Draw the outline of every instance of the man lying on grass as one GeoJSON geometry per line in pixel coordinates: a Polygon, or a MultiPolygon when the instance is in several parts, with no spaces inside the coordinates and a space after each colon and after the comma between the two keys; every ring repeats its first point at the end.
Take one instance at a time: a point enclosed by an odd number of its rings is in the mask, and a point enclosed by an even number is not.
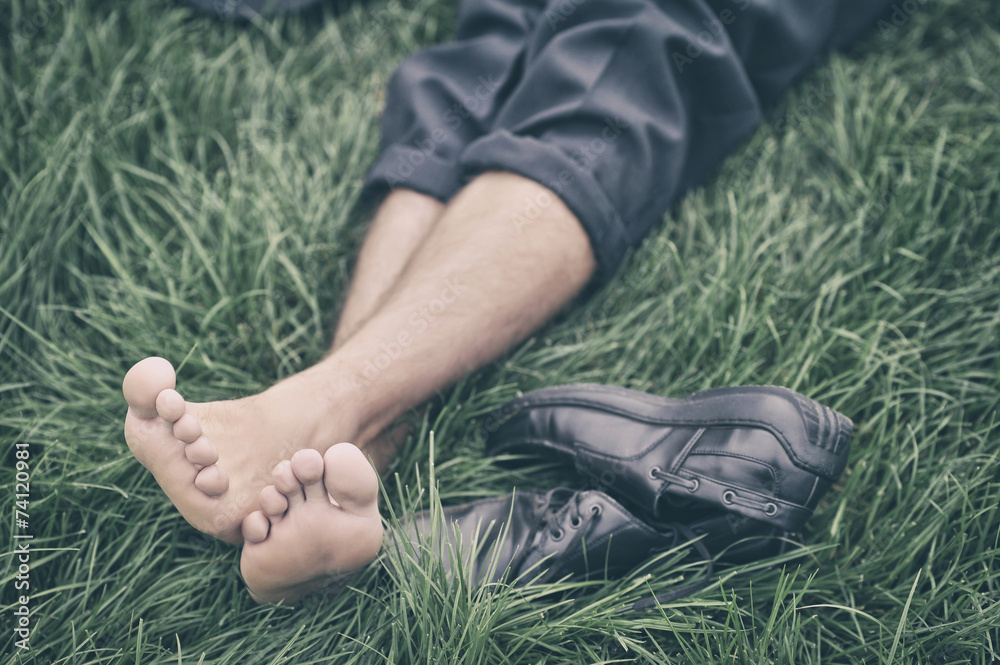
{"type": "Polygon", "coordinates": [[[598,286],[612,276],[628,249],[640,242],[684,191],[703,181],[761,121],[763,111],[823,52],[843,45],[874,24],[886,0],[694,0],[668,3],[655,0],[463,0],[455,40],[410,56],[391,79],[382,123],[383,147],[365,182],[364,197],[377,204],[329,354],[316,365],[254,396],[226,402],[188,403],[175,391],[175,370],[164,359],[150,358],[135,365],[125,377],[124,390],[129,406],[124,431],[129,446],[185,518],[203,532],[244,547],[240,567],[253,597],[271,602],[295,600],[331,577],[367,565],[381,548],[382,529],[377,506],[377,478],[367,459],[384,471],[397,451],[389,428],[397,418],[467,372],[485,365],[538,328],[587,287],[598,286]]]}

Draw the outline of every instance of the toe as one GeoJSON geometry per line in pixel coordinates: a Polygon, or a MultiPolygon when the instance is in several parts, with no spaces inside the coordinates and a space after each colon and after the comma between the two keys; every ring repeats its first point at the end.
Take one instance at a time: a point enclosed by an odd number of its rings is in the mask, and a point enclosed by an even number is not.
{"type": "Polygon", "coordinates": [[[156,411],[159,416],[168,422],[175,422],[183,416],[186,409],[186,405],[182,396],[175,389],[169,388],[160,392],[156,398],[155,403],[156,411]]]}
{"type": "Polygon", "coordinates": [[[164,390],[174,388],[176,384],[176,375],[172,366],[167,360],[157,357],[149,357],[135,364],[126,374],[123,381],[123,394],[131,409],[141,418],[148,419],[157,416],[156,401],[159,394],[164,390]]]}
{"type": "Polygon", "coordinates": [[[290,461],[284,460],[277,465],[272,474],[272,478],[276,489],[285,496],[290,508],[306,500],[305,499],[302,486],[296,477],[292,469],[290,461]]]}
{"type": "Polygon", "coordinates": [[[270,528],[270,522],[265,514],[260,511],[254,511],[244,519],[241,529],[245,542],[258,543],[266,539],[270,528]]]}
{"type": "Polygon", "coordinates": [[[229,481],[226,475],[218,465],[214,464],[201,469],[195,477],[194,483],[197,488],[209,496],[217,496],[222,494],[229,488],[229,481]]]}
{"type": "Polygon", "coordinates": [[[173,433],[176,438],[187,443],[194,443],[202,434],[202,429],[196,417],[190,413],[186,413],[174,423],[173,433]]]}
{"type": "Polygon", "coordinates": [[[278,491],[272,484],[260,490],[259,505],[268,518],[275,521],[281,518],[288,509],[288,502],[285,496],[278,491]]]}
{"type": "Polygon", "coordinates": [[[324,478],[326,489],[336,502],[348,512],[360,515],[377,514],[378,477],[368,460],[358,448],[350,443],[340,443],[330,448],[324,456],[325,469],[324,478]]]}
{"type": "Polygon", "coordinates": [[[295,453],[290,460],[293,473],[302,485],[306,500],[323,500],[328,501],[327,493],[322,481],[324,473],[324,458],[318,451],[311,449],[304,449],[295,453]]]}
{"type": "Polygon", "coordinates": [[[185,446],[185,455],[191,463],[203,466],[209,466],[215,464],[219,458],[219,454],[216,448],[203,436],[199,436],[195,441],[185,446]]]}

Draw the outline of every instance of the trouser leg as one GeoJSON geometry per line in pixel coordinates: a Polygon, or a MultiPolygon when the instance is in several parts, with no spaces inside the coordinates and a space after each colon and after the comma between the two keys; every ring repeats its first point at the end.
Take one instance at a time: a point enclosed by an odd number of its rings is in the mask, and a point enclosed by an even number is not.
{"type": "MultiPolygon", "coordinates": [[[[887,0],[550,0],[544,6],[522,13],[517,32],[480,22],[476,38],[429,49],[436,58],[460,61],[465,93],[473,80],[497,66],[497,51],[484,56],[481,39],[505,39],[508,66],[487,108],[450,137],[444,161],[456,167],[447,171],[455,187],[477,173],[493,170],[510,171],[537,181],[558,194],[583,225],[598,261],[598,281],[605,279],[615,271],[628,248],[641,241],[685,190],[703,182],[760,123],[765,109],[827,50],[844,44],[875,23],[887,0]]],[[[418,109],[429,104],[436,112],[423,114],[422,135],[433,135],[433,123],[456,95],[448,67],[432,72],[422,68],[418,86],[399,87],[417,95],[398,102],[418,109]]],[[[411,130],[386,136],[388,150],[414,150],[411,130]]],[[[510,222],[521,228],[537,213],[539,202],[527,201],[510,222]]],[[[399,79],[410,79],[405,64],[399,79]]]]}
{"type": "Polygon", "coordinates": [[[468,181],[458,162],[460,154],[470,142],[489,131],[499,107],[520,76],[527,37],[539,18],[544,7],[544,0],[466,0],[460,7],[455,41],[425,49],[407,58],[390,79],[381,123],[382,137],[380,154],[367,175],[363,197],[370,201],[379,200],[392,188],[405,187],[447,202],[468,181]]]}

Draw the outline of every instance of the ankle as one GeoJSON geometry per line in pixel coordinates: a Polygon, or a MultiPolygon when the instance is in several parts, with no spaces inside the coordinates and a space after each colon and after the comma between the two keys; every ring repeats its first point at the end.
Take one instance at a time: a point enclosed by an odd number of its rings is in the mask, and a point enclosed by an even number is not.
{"type": "Polygon", "coordinates": [[[363,423],[356,395],[337,373],[321,364],[282,380],[260,394],[267,408],[282,411],[282,417],[290,420],[302,433],[302,447],[315,449],[323,452],[331,446],[344,441],[357,443],[363,432],[363,423]]]}

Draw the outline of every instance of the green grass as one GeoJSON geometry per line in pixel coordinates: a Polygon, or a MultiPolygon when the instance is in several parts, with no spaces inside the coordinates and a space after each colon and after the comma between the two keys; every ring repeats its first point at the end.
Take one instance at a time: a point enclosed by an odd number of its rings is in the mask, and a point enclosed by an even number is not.
{"type": "Polygon", "coordinates": [[[695,596],[652,611],[618,612],[623,605],[679,583],[667,558],[650,574],[601,584],[544,586],[486,592],[446,578],[421,552],[391,552],[395,573],[372,568],[353,583],[357,591],[306,601],[296,608],[258,608],[240,586],[236,549],[203,538],[179,517],[121,440],[121,377],[133,361],[153,353],[173,359],[188,399],[204,400],[250,394],[322,357],[364,226],[356,201],[361,177],[376,152],[381,91],[396,63],[422,45],[447,39],[453,24],[454,4],[429,0],[356,6],[337,17],[306,16],[241,27],[193,18],[172,2],[11,2],[0,12],[0,440],[5,454],[0,582],[4,591],[0,638],[4,663],[533,663],[626,662],[707,663],[988,663],[1000,659],[1000,222],[1000,25],[992,0],[927,3],[901,28],[878,32],[804,79],[709,185],[691,194],[606,287],[497,362],[442,393],[385,487],[395,514],[428,504],[431,486],[449,503],[552,481],[551,469],[498,469],[481,455],[490,411],[520,392],[567,382],[596,381],[678,396],[714,385],[769,383],[793,387],[846,413],[857,423],[849,470],[807,524],[804,557],[748,575],[725,577],[695,596]],[[30,444],[31,651],[15,651],[14,443],[30,444]],[[830,103],[806,115],[795,110],[817,85],[830,103]]]}

